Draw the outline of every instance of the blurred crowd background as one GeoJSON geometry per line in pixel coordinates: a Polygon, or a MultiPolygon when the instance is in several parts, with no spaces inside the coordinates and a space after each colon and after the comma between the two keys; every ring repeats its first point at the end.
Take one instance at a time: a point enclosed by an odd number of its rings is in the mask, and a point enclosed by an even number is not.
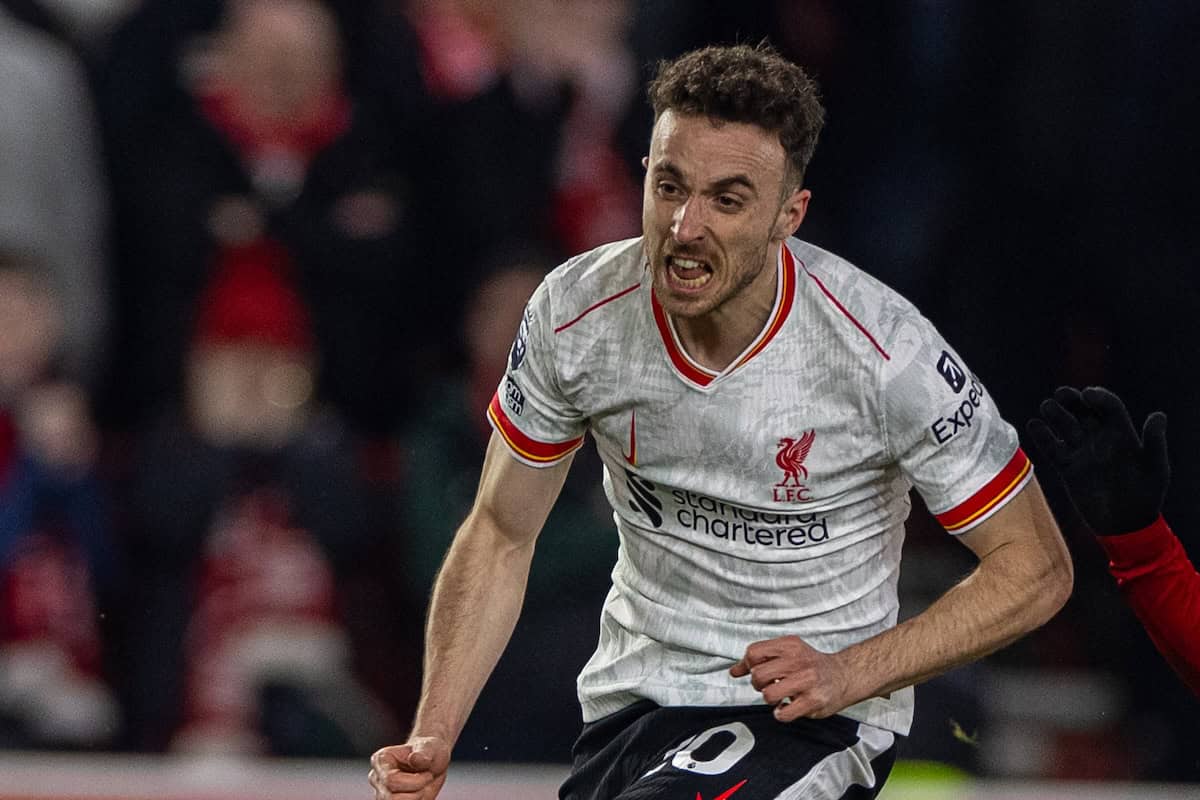
{"type": "MultiPolygon", "coordinates": [[[[702,44],[768,41],[818,77],[830,118],[808,176],[815,199],[800,235],[857,263],[916,301],[966,359],[1019,428],[1056,385],[1107,384],[1139,415],[1166,410],[1174,474],[1166,514],[1195,558],[1200,555],[1200,410],[1196,402],[1200,138],[1199,6],[1189,0],[974,3],[963,0],[710,0],[0,0],[0,748],[358,757],[403,736],[418,694],[425,601],[442,554],[471,500],[488,431],[484,413],[528,293],[566,255],[639,232],[640,168],[652,121],[643,90],[656,62],[702,44]]],[[[1040,473],[1076,556],[1077,594],[1050,626],[989,659],[918,688],[917,724],[901,756],[938,761],[978,776],[1200,781],[1198,707],[1165,666],[1117,595],[1099,552],[1046,468],[1040,473]]],[[[458,748],[459,759],[564,762],[579,724],[573,678],[590,651],[616,545],[594,455],[584,450],[541,539],[522,621],[458,748]]],[[[917,503],[902,571],[902,614],[914,614],[971,566],[917,503]]]]}

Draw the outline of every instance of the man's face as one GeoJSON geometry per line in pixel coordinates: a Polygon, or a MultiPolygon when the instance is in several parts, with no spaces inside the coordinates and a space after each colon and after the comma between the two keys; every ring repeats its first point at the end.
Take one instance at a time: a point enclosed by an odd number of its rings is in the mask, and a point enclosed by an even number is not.
{"type": "Polygon", "coordinates": [[[282,2],[254,1],[237,4],[219,39],[218,59],[228,80],[234,87],[247,115],[268,120],[293,120],[310,111],[320,97],[334,90],[340,73],[340,45],[335,22],[321,4],[312,0],[287,0],[282,2]]]}
{"type": "Polygon", "coordinates": [[[706,116],[682,115],[668,109],[658,117],[653,131],[644,187],[643,228],[646,253],[651,266],[655,292],[664,309],[674,317],[700,318],[735,298],[773,301],[775,244],[793,233],[803,217],[810,193],[784,186],[788,158],[777,136],[751,124],[725,122],[716,127],[706,116]]]}

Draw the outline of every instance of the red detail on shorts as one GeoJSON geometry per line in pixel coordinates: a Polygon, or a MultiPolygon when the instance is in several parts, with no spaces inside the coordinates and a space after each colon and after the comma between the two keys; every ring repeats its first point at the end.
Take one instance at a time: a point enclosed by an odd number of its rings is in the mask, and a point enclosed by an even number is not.
{"type": "Polygon", "coordinates": [[[632,292],[640,287],[641,283],[639,282],[611,296],[601,300],[586,309],[576,317],[568,322],[554,329],[554,332],[557,334],[565,330],[581,320],[584,317],[593,311],[632,292]]]}
{"type": "MultiPolygon", "coordinates": [[[[748,782],[748,778],[743,780],[729,789],[714,798],[714,800],[727,800],[748,782]]],[[[697,791],[696,800],[703,800],[701,794],[697,791]]]]}

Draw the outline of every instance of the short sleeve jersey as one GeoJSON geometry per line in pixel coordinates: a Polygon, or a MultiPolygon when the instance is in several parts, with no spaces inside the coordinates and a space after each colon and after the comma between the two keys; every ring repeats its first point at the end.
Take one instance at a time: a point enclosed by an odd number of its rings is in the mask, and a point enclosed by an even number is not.
{"type": "MultiPolygon", "coordinates": [[[[653,292],[640,238],[602,246],[570,260],[549,274],[528,304],[499,388],[488,409],[489,420],[517,458],[535,467],[553,464],[580,446],[590,430],[604,466],[604,485],[621,543],[602,614],[598,648],[577,679],[585,721],[596,720],[644,697],[663,705],[746,705],[764,702],[747,678],[734,679],[727,671],[751,642],[794,634],[823,652],[836,652],[897,624],[897,581],[910,489],[915,487],[941,524],[953,534],[970,530],[995,512],[1030,480],[1031,464],[978,378],[909,301],[834,254],[793,238],[780,250],[775,308],[758,338],[725,370],[715,373],[689,358],[653,292]]],[[[905,689],[851,706],[844,715],[904,734],[911,724],[912,690],[905,689]]]]}

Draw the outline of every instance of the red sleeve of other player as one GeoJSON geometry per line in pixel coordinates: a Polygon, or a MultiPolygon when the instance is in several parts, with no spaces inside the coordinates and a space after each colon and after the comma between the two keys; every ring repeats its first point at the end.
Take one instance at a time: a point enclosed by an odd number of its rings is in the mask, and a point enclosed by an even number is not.
{"type": "Polygon", "coordinates": [[[1156,522],[1144,529],[1128,534],[1098,538],[1110,559],[1109,567],[1121,591],[1159,650],[1192,690],[1200,696],[1200,577],[1178,539],[1161,516],[1156,522]]]}

